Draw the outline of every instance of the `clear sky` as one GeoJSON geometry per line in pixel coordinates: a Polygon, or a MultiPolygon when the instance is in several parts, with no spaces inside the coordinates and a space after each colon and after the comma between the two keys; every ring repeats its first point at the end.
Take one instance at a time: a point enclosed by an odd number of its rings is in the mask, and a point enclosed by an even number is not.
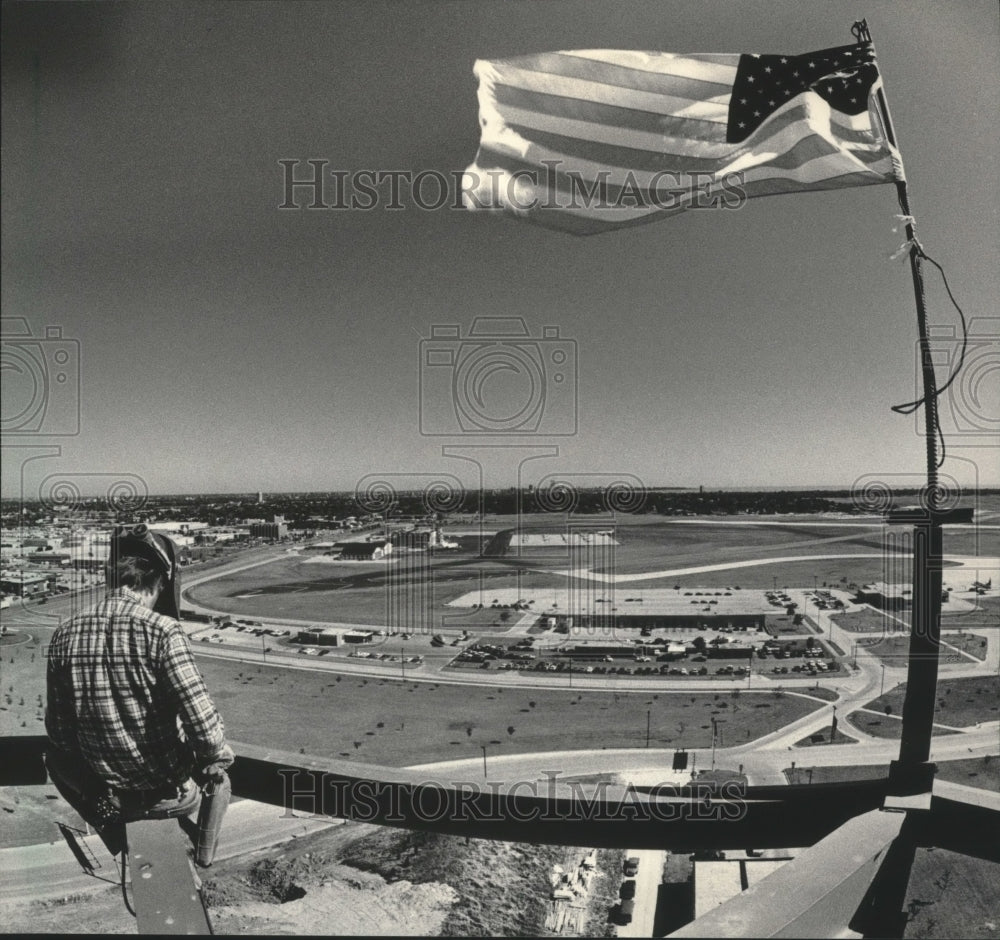
{"type": "MultiPolygon", "coordinates": [[[[924,442],[914,418],[893,414],[889,406],[916,398],[916,322],[908,265],[888,258],[902,241],[892,185],[753,200],[737,212],[696,211],[655,224],[582,240],[485,213],[419,209],[404,186],[401,208],[364,211],[283,210],[283,160],[326,159],[328,170],[460,171],[473,160],[478,142],[475,60],[557,49],[614,48],[684,52],[802,52],[850,43],[853,20],[868,17],[911,188],[920,241],[943,266],[968,317],[997,317],[1000,30],[993,0],[878,2],[490,2],[404,3],[54,3],[3,6],[3,314],[25,318],[38,343],[24,341],[12,353],[45,357],[54,383],[56,355],[69,354],[67,382],[48,385],[48,411],[26,423],[24,375],[4,355],[5,427],[56,433],[6,435],[2,493],[34,495],[57,475],[96,495],[120,477],[157,493],[350,489],[369,473],[397,474],[400,487],[444,471],[469,481],[469,463],[443,455],[442,446],[477,444],[485,486],[513,485],[524,456],[547,454],[523,466],[524,483],[549,473],[634,476],[649,486],[847,486],[862,477],[919,485],[924,478],[924,442]],[[456,325],[461,336],[482,316],[521,316],[536,339],[553,326],[560,348],[579,368],[569,387],[543,375],[547,422],[533,435],[469,436],[447,406],[450,371],[425,357],[433,326],[456,325]],[[74,425],[76,352],[79,356],[79,434],[74,425]]],[[[1000,483],[997,452],[982,432],[997,429],[1000,335],[982,320],[972,376],[944,406],[949,458],[942,471],[965,485],[1000,483]]],[[[945,329],[958,324],[935,274],[928,272],[931,325],[945,329]]],[[[498,372],[492,392],[517,402],[521,378],[498,372]]],[[[457,369],[472,347],[447,339],[457,369]]]]}

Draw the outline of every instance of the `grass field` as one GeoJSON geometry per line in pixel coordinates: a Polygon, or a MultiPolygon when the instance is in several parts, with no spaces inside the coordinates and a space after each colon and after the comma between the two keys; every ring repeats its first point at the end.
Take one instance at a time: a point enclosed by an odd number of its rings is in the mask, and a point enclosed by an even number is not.
{"type": "Polygon", "coordinates": [[[917,848],[905,901],[908,918],[903,934],[903,938],[980,937],[996,937],[1000,920],[1000,896],[996,889],[1000,881],[1000,864],[936,848],[917,848]]]}
{"type": "MultiPolygon", "coordinates": [[[[886,716],[862,711],[857,711],[847,716],[847,721],[857,729],[875,737],[893,740],[900,740],[902,732],[902,724],[899,715],[886,716]]],[[[938,724],[934,724],[932,733],[936,736],[960,733],[938,724]]]]}
{"type": "MultiPolygon", "coordinates": [[[[909,636],[896,635],[883,638],[871,645],[866,646],[867,650],[888,666],[900,668],[906,666],[908,660],[910,640],[909,636]]],[[[943,664],[970,663],[971,661],[959,652],[963,645],[968,646],[976,651],[978,659],[985,659],[985,647],[980,645],[985,642],[982,637],[968,638],[964,640],[948,637],[946,643],[942,643],[940,651],[939,662],[943,664]]]]}
{"type": "Polygon", "coordinates": [[[945,611],[942,615],[942,629],[960,629],[964,631],[969,631],[984,627],[996,627],[1000,620],[1000,597],[994,596],[979,596],[974,598],[966,592],[956,596],[971,602],[974,600],[976,605],[974,609],[959,612],[951,611],[945,611]]]}
{"type": "Polygon", "coordinates": [[[548,586],[565,586],[565,578],[520,570],[498,561],[480,561],[472,556],[412,556],[405,562],[306,563],[297,558],[284,558],[272,564],[233,573],[194,587],[187,593],[196,603],[237,616],[250,615],[303,620],[401,626],[414,631],[436,632],[444,617],[456,618],[457,610],[443,606],[450,600],[468,592],[480,591],[488,605],[496,589],[540,590],[548,586]]]}
{"type": "Polygon", "coordinates": [[[13,735],[27,735],[44,733],[43,719],[45,695],[44,660],[41,649],[43,637],[52,631],[45,629],[37,629],[30,632],[22,632],[19,637],[31,636],[28,642],[4,646],[0,653],[0,736],[13,735]]]}
{"type": "Polygon", "coordinates": [[[831,620],[838,626],[846,631],[854,633],[872,633],[893,634],[908,631],[908,612],[900,612],[899,619],[893,616],[889,616],[883,612],[870,607],[866,607],[861,609],[831,616],[831,620]]]}
{"type": "Polygon", "coordinates": [[[957,635],[952,633],[942,636],[942,643],[956,650],[961,651],[981,661],[985,660],[987,652],[987,639],[981,635],[964,633],[957,635]]]}
{"type": "Polygon", "coordinates": [[[570,690],[521,690],[499,686],[466,686],[331,675],[314,672],[241,666],[214,660],[200,662],[209,688],[214,690],[231,739],[264,746],[279,744],[283,749],[395,766],[481,756],[481,745],[502,754],[594,748],[642,747],[645,743],[647,714],[650,710],[651,747],[701,747],[711,745],[711,716],[726,718],[726,739],[733,745],[751,740],[815,710],[819,703],[794,694],[754,693],[623,693],[570,690]]]}
{"type": "MultiPolygon", "coordinates": [[[[1000,793],[1000,756],[985,756],[980,758],[972,758],[937,762],[937,778],[947,781],[981,788],[1000,793]]],[[[889,764],[882,765],[826,766],[814,767],[813,783],[827,783],[888,777],[889,764]]],[[[809,769],[798,766],[794,769],[786,768],[783,772],[789,783],[808,782],[799,777],[799,773],[809,769]]]]}
{"type": "Polygon", "coordinates": [[[831,738],[832,726],[828,725],[816,732],[802,739],[795,744],[796,747],[811,747],[832,745],[849,744],[857,743],[856,739],[845,734],[840,728],[838,722],[838,728],[832,741],[831,738]]]}
{"type": "MultiPolygon", "coordinates": [[[[985,676],[938,681],[937,702],[935,708],[935,720],[954,727],[968,727],[980,722],[996,721],[1000,716],[1000,676],[985,676]]],[[[890,691],[866,704],[866,708],[880,712],[888,705],[894,715],[901,715],[907,684],[903,683],[890,691]]]]}

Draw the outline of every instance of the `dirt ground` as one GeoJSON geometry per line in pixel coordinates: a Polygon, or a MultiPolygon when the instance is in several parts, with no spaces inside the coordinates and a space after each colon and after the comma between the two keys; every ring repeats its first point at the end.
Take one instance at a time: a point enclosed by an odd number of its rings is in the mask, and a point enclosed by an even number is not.
{"type": "MultiPolygon", "coordinates": [[[[231,935],[501,936],[538,936],[542,932],[552,864],[578,864],[586,850],[449,837],[353,823],[289,842],[281,847],[219,862],[204,881],[203,892],[215,933],[231,935]]],[[[46,902],[5,904],[0,915],[7,933],[135,933],[135,922],[124,908],[118,888],[112,888],[46,902]]],[[[607,912],[616,892],[621,852],[598,851],[598,873],[581,932],[585,937],[608,934],[607,912]]]]}
{"type": "Polygon", "coordinates": [[[325,880],[310,889],[304,897],[278,904],[259,901],[211,909],[214,930],[218,933],[231,934],[407,936],[437,936],[451,907],[458,899],[458,893],[447,884],[431,883],[416,885],[404,880],[389,884],[378,874],[360,872],[347,866],[333,865],[325,873],[325,880]]]}

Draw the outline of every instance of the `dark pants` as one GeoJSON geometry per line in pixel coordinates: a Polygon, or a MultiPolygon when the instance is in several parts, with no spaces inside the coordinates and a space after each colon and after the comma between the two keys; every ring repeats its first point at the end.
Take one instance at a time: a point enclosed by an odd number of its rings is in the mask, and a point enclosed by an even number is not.
{"type": "Polygon", "coordinates": [[[170,785],[154,790],[121,790],[112,788],[89,768],[82,759],[51,747],[44,757],[48,773],[57,790],[88,824],[96,828],[110,851],[115,854],[122,849],[122,824],[135,820],[176,818],[193,841],[196,861],[203,866],[210,865],[214,858],[219,833],[231,791],[229,777],[223,773],[222,778],[213,782],[203,813],[199,813],[202,792],[191,778],[178,785],[170,785]],[[117,805],[120,811],[120,823],[110,827],[96,810],[97,802],[102,797],[117,805]]]}

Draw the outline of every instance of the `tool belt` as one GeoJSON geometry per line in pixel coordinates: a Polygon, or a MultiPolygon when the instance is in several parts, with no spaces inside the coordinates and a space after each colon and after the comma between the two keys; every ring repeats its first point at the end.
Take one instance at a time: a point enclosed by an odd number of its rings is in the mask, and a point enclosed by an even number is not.
{"type": "Polygon", "coordinates": [[[118,802],[121,813],[125,821],[136,819],[164,819],[188,815],[197,807],[200,796],[200,788],[190,778],[182,783],[166,785],[152,790],[126,790],[112,791],[110,800],[118,802]]]}
{"type": "Polygon", "coordinates": [[[104,792],[93,792],[85,795],[85,807],[86,811],[83,815],[90,820],[92,825],[99,829],[105,829],[119,824],[123,821],[121,803],[114,791],[110,790],[104,792]]]}

